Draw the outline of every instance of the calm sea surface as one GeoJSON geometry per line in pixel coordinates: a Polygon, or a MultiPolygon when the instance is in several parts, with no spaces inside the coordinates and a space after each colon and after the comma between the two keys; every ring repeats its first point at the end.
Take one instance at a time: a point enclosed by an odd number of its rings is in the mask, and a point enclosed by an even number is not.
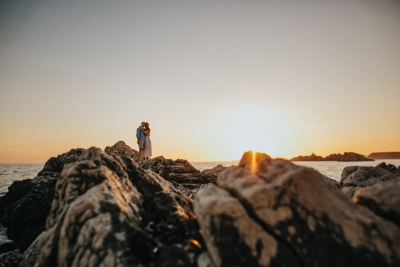
{"type": "MultiPolygon", "coordinates": [[[[8,188],[14,181],[34,178],[43,167],[45,164],[0,164],[0,196],[3,196],[8,190],[8,188]]],[[[400,159],[395,160],[380,160],[365,162],[323,162],[325,161],[317,162],[294,162],[295,164],[310,167],[315,169],[326,176],[339,181],[340,179],[343,168],[349,166],[375,166],[382,162],[386,162],[388,164],[392,164],[396,166],[400,166],[400,159]]],[[[220,164],[227,167],[239,164],[235,162],[190,162],[194,167],[201,171],[205,169],[210,169],[220,164]]],[[[0,243],[9,242],[5,234],[5,229],[0,224],[0,243]]]]}

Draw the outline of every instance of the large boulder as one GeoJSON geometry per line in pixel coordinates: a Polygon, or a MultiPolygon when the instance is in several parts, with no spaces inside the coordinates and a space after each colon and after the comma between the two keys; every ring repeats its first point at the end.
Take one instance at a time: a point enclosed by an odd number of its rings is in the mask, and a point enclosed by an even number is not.
{"type": "Polygon", "coordinates": [[[354,193],[359,189],[371,186],[380,181],[386,181],[394,179],[400,176],[400,173],[394,165],[382,163],[375,167],[361,166],[349,166],[344,168],[342,172],[340,181],[342,186],[342,191],[351,197],[353,197],[354,193]]]}
{"type": "Polygon", "coordinates": [[[310,168],[298,166],[284,160],[274,160],[264,154],[257,154],[254,160],[251,151],[244,154],[239,166],[229,168],[221,173],[217,180],[218,185],[207,185],[198,191],[195,198],[194,208],[209,252],[201,258],[211,257],[215,266],[388,266],[400,266],[400,230],[397,225],[378,216],[368,209],[355,203],[336,187],[327,182],[321,174],[310,168]]]}
{"type": "Polygon", "coordinates": [[[104,151],[109,154],[117,155],[127,157],[138,159],[138,151],[133,149],[127,145],[124,141],[118,141],[117,143],[112,146],[111,147],[107,146],[104,151]]]}
{"type": "Polygon", "coordinates": [[[201,253],[202,239],[196,219],[192,211],[192,199],[172,184],[150,170],[141,169],[133,158],[121,156],[115,157],[96,148],[89,148],[76,162],[66,165],[56,184],[56,189],[51,209],[46,222],[46,230],[42,233],[25,253],[22,262],[25,266],[185,266],[194,266],[197,256],[201,253]]]}

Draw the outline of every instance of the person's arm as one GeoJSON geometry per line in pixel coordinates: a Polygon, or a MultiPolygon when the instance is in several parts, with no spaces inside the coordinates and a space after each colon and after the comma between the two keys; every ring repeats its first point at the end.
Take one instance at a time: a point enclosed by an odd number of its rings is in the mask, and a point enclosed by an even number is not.
{"type": "Polygon", "coordinates": [[[150,135],[150,131],[152,130],[149,129],[145,131],[144,132],[145,136],[149,136],[150,135]]]}

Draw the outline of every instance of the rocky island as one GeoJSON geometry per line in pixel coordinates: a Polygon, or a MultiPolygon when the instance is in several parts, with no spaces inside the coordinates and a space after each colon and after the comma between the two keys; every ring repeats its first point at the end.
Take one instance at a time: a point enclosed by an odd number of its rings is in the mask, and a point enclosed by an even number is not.
{"type": "Polygon", "coordinates": [[[400,152],[374,152],[369,155],[368,158],[375,159],[400,159],[400,152]]]}
{"type": "Polygon", "coordinates": [[[344,154],[340,154],[340,153],[336,154],[332,154],[326,157],[318,156],[313,153],[309,156],[298,156],[290,159],[290,161],[347,161],[345,162],[354,161],[374,161],[374,159],[368,158],[360,154],[359,154],[352,152],[345,152],[344,154]]]}
{"type": "Polygon", "coordinates": [[[314,170],[282,159],[273,159],[265,154],[246,152],[237,166],[227,167],[220,166],[200,172],[184,159],[172,160],[159,157],[145,161],[137,161],[137,152],[121,141],[104,151],[98,148],[75,149],[48,160],[36,178],[13,182],[5,196],[0,198],[0,220],[7,229],[7,236],[14,241],[14,246],[0,256],[0,266],[166,266],[196,266],[200,267],[239,266],[400,266],[400,167],[382,163],[375,167],[348,167],[344,169],[340,183],[328,178],[314,170]]]}

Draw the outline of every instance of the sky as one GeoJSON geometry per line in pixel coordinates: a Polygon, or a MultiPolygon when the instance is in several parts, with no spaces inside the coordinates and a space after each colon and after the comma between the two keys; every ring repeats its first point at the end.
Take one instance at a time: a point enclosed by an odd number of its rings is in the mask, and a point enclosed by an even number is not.
{"type": "Polygon", "coordinates": [[[110,146],[121,140],[137,150],[135,131],[142,120],[150,123],[153,155],[174,159],[182,158],[191,161],[228,161],[240,159],[244,152],[250,150],[264,152],[274,157],[289,158],[313,153],[323,156],[350,151],[367,155],[372,152],[400,151],[400,1],[378,0],[234,1],[38,1],[2,0],[0,6],[0,163],[43,163],[49,158],[79,147],[85,148],[110,146]]]}

